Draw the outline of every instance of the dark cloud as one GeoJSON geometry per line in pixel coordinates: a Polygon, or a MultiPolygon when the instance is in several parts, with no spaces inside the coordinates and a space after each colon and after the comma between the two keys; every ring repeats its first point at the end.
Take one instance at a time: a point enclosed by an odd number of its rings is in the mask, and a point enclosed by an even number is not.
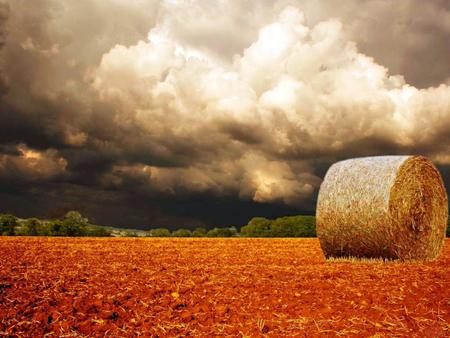
{"type": "MultiPolygon", "coordinates": [[[[0,3],[0,50],[2,49],[5,43],[6,38],[7,34],[6,24],[8,19],[9,13],[9,7],[7,3],[1,2],[0,3]]],[[[7,81],[4,68],[6,66],[2,63],[0,63],[0,97],[6,92],[7,88],[7,81]]]]}
{"type": "Polygon", "coordinates": [[[429,1],[409,0],[385,3],[369,2],[369,11],[357,11],[348,14],[359,13],[359,17],[353,25],[352,37],[354,37],[363,52],[375,58],[376,61],[388,67],[391,73],[404,75],[407,82],[420,88],[425,88],[431,86],[436,86],[448,80],[450,72],[450,64],[447,59],[450,54],[450,4],[447,0],[429,1]],[[361,29],[367,33],[361,35],[361,29]],[[383,48],[379,48],[382,44],[383,48]]]}
{"type": "Polygon", "coordinates": [[[241,225],[255,215],[275,217],[286,214],[314,213],[316,196],[321,180],[330,164],[343,158],[381,154],[426,154],[441,166],[447,180],[449,163],[450,91],[449,87],[450,9],[447,1],[426,2],[417,0],[391,2],[386,0],[304,1],[233,1],[217,3],[139,0],[132,2],[121,0],[94,1],[12,0],[0,2],[0,203],[3,210],[25,216],[51,217],[71,208],[80,209],[97,223],[137,226],[241,225]]]}

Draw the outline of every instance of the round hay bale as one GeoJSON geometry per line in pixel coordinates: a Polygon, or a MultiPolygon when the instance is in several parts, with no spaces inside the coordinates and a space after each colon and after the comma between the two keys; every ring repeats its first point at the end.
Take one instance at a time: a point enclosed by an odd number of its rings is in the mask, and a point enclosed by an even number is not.
{"type": "Polygon", "coordinates": [[[382,156],[351,159],[335,163],[329,169],[320,188],[317,205],[316,216],[317,235],[326,258],[333,257],[359,257],[410,260],[432,260],[438,257],[443,246],[448,217],[448,207],[447,194],[441,176],[433,164],[423,156],[382,156]]]}

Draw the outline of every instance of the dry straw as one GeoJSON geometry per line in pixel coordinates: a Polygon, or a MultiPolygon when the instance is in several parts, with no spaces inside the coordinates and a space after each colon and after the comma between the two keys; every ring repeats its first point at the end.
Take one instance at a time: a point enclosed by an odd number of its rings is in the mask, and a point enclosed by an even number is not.
{"type": "Polygon", "coordinates": [[[316,214],[317,232],[322,249],[326,257],[355,257],[409,260],[432,260],[438,257],[443,246],[448,216],[448,207],[447,196],[440,173],[431,162],[422,156],[381,156],[352,159],[335,163],[328,171],[319,191],[316,214]]]}

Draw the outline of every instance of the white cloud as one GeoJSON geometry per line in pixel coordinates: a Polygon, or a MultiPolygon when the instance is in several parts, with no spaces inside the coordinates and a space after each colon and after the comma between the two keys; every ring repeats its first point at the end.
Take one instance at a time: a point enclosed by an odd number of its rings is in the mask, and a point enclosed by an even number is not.
{"type": "Polygon", "coordinates": [[[221,191],[230,188],[237,189],[242,197],[249,197],[259,202],[280,200],[291,205],[310,196],[320,183],[309,167],[302,172],[294,172],[295,159],[281,161],[275,157],[281,154],[312,151],[325,152],[342,152],[349,145],[363,138],[378,138],[397,146],[416,145],[432,136],[438,126],[449,125],[450,88],[444,84],[438,88],[418,89],[405,83],[403,77],[389,75],[388,70],[357,50],[357,45],[348,39],[339,20],[332,19],[321,22],[312,27],[306,26],[304,14],[296,7],[288,6],[279,12],[274,21],[261,27],[255,41],[227,62],[223,62],[202,47],[190,45],[190,38],[171,31],[180,19],[178,11],[174,14],[167,12],[162,24],[153,28],[148,40],[129,47],[118,45],[105,54],[95,74],[94,86],[104,100],[117,100],[122,103],[121,114],[132,120],[144,130],[150,140],[169,131],[174,142],[205,142],[217,147],[217,154],[183,169],[153,169],[154,175],[150,182],[157,186],[183,186],[195,190],[210,189],[221,191]],[[227,140],[217,133],[219,126],[233,123],[255,127],[263,142],[235,146],[236,140],[231,137],[227,140]],[[226,176],[230,168],[246,179],[237,181],[226,176]]]}

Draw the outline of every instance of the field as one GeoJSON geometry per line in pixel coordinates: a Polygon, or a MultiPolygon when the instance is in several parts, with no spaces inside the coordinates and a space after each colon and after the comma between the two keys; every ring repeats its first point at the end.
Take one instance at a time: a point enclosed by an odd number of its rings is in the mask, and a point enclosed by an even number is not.
{"type": "Polygon", "coordinates": [[[122,336],[228,336],[369,337],[450,337],[450,241],[447,240],[443,253],[438,261],[427,263],[325,262],[317,239],[256,239],[234,238],[225,239],[85,238],[57,238],[3,237],[0,241],[0,336],[45,337],[122,336]]]}

